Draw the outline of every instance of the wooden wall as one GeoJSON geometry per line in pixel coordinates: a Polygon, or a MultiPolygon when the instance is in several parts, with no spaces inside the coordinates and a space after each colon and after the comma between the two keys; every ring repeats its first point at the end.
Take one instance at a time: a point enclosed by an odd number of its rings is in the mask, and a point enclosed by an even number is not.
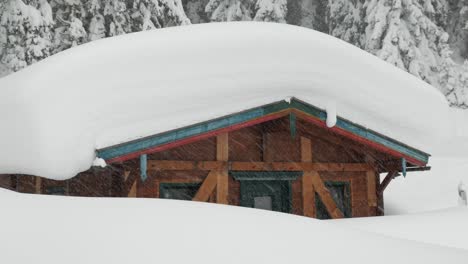
{"type": "MultiPolygon", "coordinates": [[[[379,182],[378,172],[382,170],[383,164],[392,158],[376,151],[371,150],[348,139],[307,122],[297,120],[297,135],[293,138],[290,133],[289,118],[282,118],[229,133],[229,161],[240,161],[297,162],[301,161],[301,136],[310,139],[312,147],[312,162],[345,163],[368,163],[373,165],[376,171],[372,176],[365,172],[321,172],[320,176],[325,181],[349,182],[351,194],[352,213],[353,217],[377,215],[377,204],[382,204],[382,197],[374,203],[372,196],[376,189],[379,182]]],[[[119,164],[112,164],[105,169],[93,168],[68,181],[54,181],[28,176],[18,176],[16,189],[21,192],[34,193],[44,193],[52,187],[63,187],[66,191],[65,195],[102,197],[121,196],[154,198],[159,197],[159,187],[161,183],[201,183],[208,175],[208,171],[148,171],[148,178],[145,182],[140,181],[139,161],[135,159],[119,164]]],[[[216,160],[216,138],[214,137],[169,150],[148,155],[148,160],[175,160],[212,161],[216,160]]],[[[302,179],[292,180],[292,214],[303,215],[302,179]]],[[[239,205],[240,195],[240,182],[229,176],[228,204],[239,205]]],[[[216,190],[208,201],[215,202],[216,190]]]]}
{"type": "MultiPolygon", "coordinates": [[[[342,137],[321,131],[322,129],[308,123],[298,121],[296,138],[292,138],[289,129],[289,119],[284,118],[229,133],[229,161],[264,161],[273,162],[277,161],[290,162],[301,162],[301,137],[306,137],[312,140],[312,162],[358,163],[364,163],[370,156],[374,161],[384,160],[389,158],[377,152],[367,151],[364,147],[342,137]]],[[[365,172],[322,172],[321,176],[324,181],[348,182],[351,189],[351,201],[353,217],[376,215],[376,206],[370,206],[368,197],[369,193],[368,176],[365,172]]],[[[164,183],[201,183],[208,175],[208,171],[149,171],[147,180],[143,183],[138,180],[138,197],[159,197],[159,184],[164,183]]],[[[170,150],[149,155],[148,160],[184,160],[207,161],[216,160],[216,138],[211,138],[170,150]]],[[[292,182],[292,214],[303,215],[302,180],[298,179],[292,182]]],[[[235,180],[230,175],[229,180],[229,192],[228,199],[230,205],[239,205],[240,191],[240,182],[235,180]]],[[[136,166],[131,168],[137,175],[140,169],[136,166]]],[[[215,202],[216,190],[209,201],[215,202]]],[[[378,178],[370,183],[377,184],[378,178]]]]}

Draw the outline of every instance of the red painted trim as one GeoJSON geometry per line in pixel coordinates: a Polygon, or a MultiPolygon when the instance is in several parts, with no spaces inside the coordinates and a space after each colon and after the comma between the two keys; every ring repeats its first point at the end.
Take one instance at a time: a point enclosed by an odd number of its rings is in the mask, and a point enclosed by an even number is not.
{"type": "Polygon", "coordinates": [[[284,113],[284,112],[275,113],[256,119],[228,127],[198,135],[158,146],[135,152],[125,155],[106,160],[106,163],[111,164],[109,163],[123,162],[132,159],[137,158],[143,154],[149,154],[166,150],[177,147],[197,141],[215,136],[221,134],[248,127],[258,124],[277,119],[286,116],[289,112],[284,113]]]}
{"type": "MultiPolygon", "coordinates": [[[[195,136],[177,141],[135,152],[125,155],[113,158],[106,161],[109,165],[111,163],[122,162],[136,158],[143,154],[149,154],[166,150],[177,147],[224,133],[252,126],[258,124],[284,117],[288,113],[279,112],[239,124],[195,136]]],[[[410,163],[417,166],[423,166],[427,164],[409,156],[367,139],[361,137],[343,129],[337,127],[329,128],[327,127],[325,122],[315,117],[309,115],[299,110],[299,117],[316,125],[323,128],[328,129],[336,133],[356,141],[397,158],[405,158],[410,163]]]]}

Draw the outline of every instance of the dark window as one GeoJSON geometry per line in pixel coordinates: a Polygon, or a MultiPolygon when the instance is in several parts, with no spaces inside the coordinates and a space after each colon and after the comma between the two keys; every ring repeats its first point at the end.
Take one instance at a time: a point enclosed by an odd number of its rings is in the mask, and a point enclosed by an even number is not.
{"type": "MultiPolygon", "coordinates": [[[[352,217],[351,207],[351,203],[349,183],[345,182],[325,182],[325,186],[327,187],[335,202],[337,206],[343,213],[346,218],[352,217]]],[[[316,209],[317,215],[316,215],[318,219],[331,219],[331,218],[325,206],[319,196],[316,192],[316,209]]]]}
{"type": "Polygon", "coordinates": [[[202,183],[160,183],[160,198],[168,199],[185,200],[192,200],[195,195],[200,187],[202,183]]]}
{"type": "Polygon", "coordinates": [[[61,186],[50,186],[45,188],[45,194],[54,195],[65,195],[66,191],[65,192],[65,187],[61,186]]]}

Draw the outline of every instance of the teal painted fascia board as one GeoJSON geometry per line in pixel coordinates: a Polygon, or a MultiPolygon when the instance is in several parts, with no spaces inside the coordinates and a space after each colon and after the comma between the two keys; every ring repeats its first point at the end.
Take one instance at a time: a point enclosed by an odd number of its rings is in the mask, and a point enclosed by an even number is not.
{"type": "Polygon", "coordinates": [[[338,116],[336,124],[336,127],[340,128],[361,137],[380,144],[384,146],[424,162],[427,163],[430,156],[429,154],[423,152],[408,146],[402,143],[392,139],[379,133],[361,126],[338,116]]]}
{"type": "MultiPolygon", "coordinates": [[[[316,107],[295,98],[292,98],[290,102],[285,101],[281,101],[237,113],[205,122],[139,139],[121,144],[97,150],[97,156],[103,159],[107,160],[126,155],[132,153],[178,141],[184,139],[240,124],[260,118],[273,113],[288,109],[295,109],[301,111],[322,121],[326,121],[327,115],[325,110],[316,107]]],[[[430,155],[426,153],[408,146],[402,143],[340,117],[337,117],[336,127],[371,141],[382,145],[403,154],[407,155],[425,163],[427,163],[430,155]]]]}
{"type": "Polygon", "coordinates": [[[279,102],[252,109],[231,115],[219,118],[174,130],[151,136],[139,139],[121,144],[97,150],[98,157],[107,160],[127,154],[139,151],[153,147],[166,144],[210,132],[236,125],[262,117],[266,115],[281,111],[289,108],[289,104],[284,101],[279,102]]]}

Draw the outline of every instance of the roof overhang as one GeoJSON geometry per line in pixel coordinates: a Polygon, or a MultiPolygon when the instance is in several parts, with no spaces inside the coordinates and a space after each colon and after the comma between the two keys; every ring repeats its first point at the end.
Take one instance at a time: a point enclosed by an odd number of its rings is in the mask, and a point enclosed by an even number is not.
{"type": "Polygon", "coordinates": [[[372,148],[398,158],[404,159],[409,163],[415,166],[425,166],[428,162],[430,155],[424,152],[409,146],[398,141],[345,119],[338,116],[336,124],[333,128],[326,127],[327,112],[324,110],[292,97],[290,101],[281,101],[258,107],[200,123],[135,140],[97,150],[97,157],[104,159],[108,163],[122,162],[131,159],[137,158],[141,155],[162,151],[187,144],[223,133],[240,129],[283,117],[293,113],[300,118],[332,131],[338,134],[351,139],[372,148]]]}

